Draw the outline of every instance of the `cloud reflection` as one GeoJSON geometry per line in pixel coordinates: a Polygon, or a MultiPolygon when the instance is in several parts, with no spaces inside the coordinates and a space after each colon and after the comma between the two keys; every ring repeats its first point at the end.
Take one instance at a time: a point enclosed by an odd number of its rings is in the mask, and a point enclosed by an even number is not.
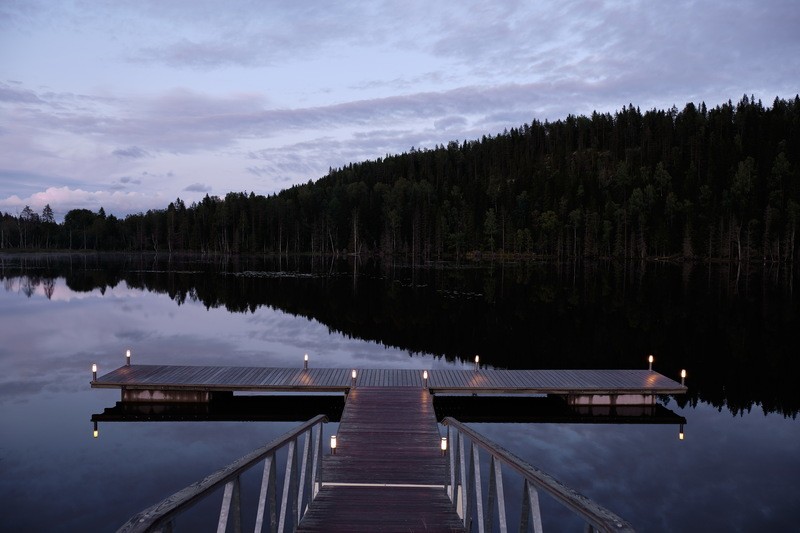
{"type": "Polygon", "coordinates": [[[638,531],[696,531],[699,526],[705,531],[790,531],[794,526],[793,510],[796,492],[794,474],[786,471],[790,463],[796,463],[791,450],[800,437],[800,428],[794,421],[755,414],[746,415],[737,424],[730,424],[712,407],[703,405],[693,409],[678,410],[678,414],[687,417],[686,440],[678,441],[676,428],[672,426],[544,424],[469,424],[519,456],[631,522],[638,531]],[[754,498],[762,502],[763,509],[754,508],[754,498]],[[772,481],[764,484],[765,476],[772,481]]]}
{"type": "MultiPolygon", "coordinates": [[[[89,390],[89,363],[98,362],[102,373],[124,364],[124,349],[132,348],[134,363],[215,364],[301,366],[303,353],[309,352],[313,366],[425,367],[447,364],[443,361],[353,339],[334,332],[318,322],[262,306],[249,313],[233,313],[188,299],[179,307],[167,294],[131,288],[122,283],[101,291],[75,292],[59,277],[52,302],[38,288],[27,298],[21,280],[13,279],[12,290],[0,291],[0,322],[4,339],[0,346],[0,426],[4,427],[0,459],[0,498],[13,513],[4,518],[3,527],[12,530],[113,530],[131,515],[200,478],[285,430],[286,426],[258,423],[182,423],[100,424],[100,439],[92,439],[89,416],[118,401],[119,391],[89,390]]],[[[794,419],[749,412],[735,418],[706,405],[683,409],[670,406],[688,419],[685,441],[678,441],[675,426],[547,424],[474,424],[475,429],[620,515],[642,531],[757,531],[791,531],[795,524],[797,453],[800,427],[794,419]]],[[[557,531],[563,527],[557,505],[548,506],[546,517],[557,531]]],[[[519,502],[519,489],[509,482],[508,501],[519,502]]]]}

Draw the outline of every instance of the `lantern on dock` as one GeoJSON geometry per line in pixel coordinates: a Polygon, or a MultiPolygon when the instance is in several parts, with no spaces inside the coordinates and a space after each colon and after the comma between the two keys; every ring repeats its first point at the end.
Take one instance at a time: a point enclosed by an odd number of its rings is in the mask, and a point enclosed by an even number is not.
{"type": "Polygon", "coordinates": [[[479,355],[476,355],[475,358],[475,371],[477,372],[479,369],[479,355]]]}
{"type": "Polygon", "coordinates": [[[307,370],[308,368],[308,363],[309,357],[307,353],[304,356],[304,370],[307,370]]]}
{"type": "Polygon", "coordinates": [[[357,372],[356,369],[353,369],[351,373],[352,385],[352,387],[355,387],[356,383],[357,372]]]}
{"type": "Polygon", "coordinates": [[[447,450],[447,437],[441,437],[440,448],[443,456],[445,454],[447,450]]]}
{"type": "Polygon", "coordinates": [[[681,385],[684,386],[685,386],[685,379],[687,374],[685,369],[682,369],[681,372],[681,385]]]}
{"type": "Polygon", "coordinates": [[[131,351],[132,350],[128,349],[126,351],[126,365],[129,366],[130,366],[131,362],[131,351]]]}
{"type": "Polygon", "coordinates": [[[423,371],[423,376],[424,388],[427,388],[428,386],[428,371],[426,370],[423,371]]]}
{"type": "Polygon", "coordinates": [[[653,355],[649,355],[648,360],[649,366],[649,370],[652,371],[652,366],[654,361],[654,357],[653,355]]]}
{"type": "Polygon", "coordinates": [[[97,365],[98,364],[94,363],[92,365],[92,380],[95,381],[97,380],[97,365]]]}
{"type": "Polygon", "coordinates": [[[337,439],[336,435],[331,435],[330,440],[330,444],[331,452],[334,456],[336,453],[337,443],[337,439]]]}

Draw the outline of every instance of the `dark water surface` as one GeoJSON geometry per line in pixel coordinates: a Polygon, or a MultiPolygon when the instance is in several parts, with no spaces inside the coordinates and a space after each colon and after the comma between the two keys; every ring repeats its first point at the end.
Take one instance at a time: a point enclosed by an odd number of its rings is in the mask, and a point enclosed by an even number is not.
{"type": "MultiPolygon", "coordinates": [[[[675,425],[603,424],[568,422],[469,423],[479,431],[630,521],[640,531],[797,531],[796,505],[800,498],[800,387],[796,387],[800,309],[791,274],[780,270],[738,271],[734,268],[659,264],[558,266],[545,264],[441,265],[419,268],[364,262],[169,259],[150,256],[0,256],[0,424],[1,531],[112,531],[135,513],[297,425],[293,422],[222,421],[101,423],[99,439],[92,438],[91,416],[116,405],[120,392],[89,389],[91,362],[98,362],[101,374],[124,364],[124,350],[131,347],[135,364],[163,364],[300,366],[305,352],[318,367],[422,368],[466,367],[477,353],[486,364],[504,368],[643,368],[647,354],[656,354],[655,369],[674,378],[686,367],[690,394],[660,402],[687,421],[685,441],[678,440],[675,425]]],[[[545,524],[558,531],[572,524],[543,497],[545,524]]],[[[518,490],[510,480],[507,495],[518,490]]],[[[198,524],[182,522],[191,532],[198,524]]]]}

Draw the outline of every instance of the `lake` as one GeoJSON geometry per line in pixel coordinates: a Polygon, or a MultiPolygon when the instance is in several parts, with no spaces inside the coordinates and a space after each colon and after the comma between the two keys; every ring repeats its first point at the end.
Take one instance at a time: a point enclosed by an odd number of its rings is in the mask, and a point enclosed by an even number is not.
{"type": "MultiPolygon", "coordinates": [[[[647,368],[647,354],[655,355],[654,369],[674,379],[686,367],[688,395],[658,401],[687,422],[683,441],[675,424],[598,423],[533,421],[473,422],[469,425],[632,523],[640,531],[796,531],[800,467],[800,387],[796,386],[800,298],[793,291],[794,273],[778,267],[737,269],[735,265],[494,263],[410,265],[349,259],[159,257],[151,255],[0,255],[0,424],[0,496],[4,509],[0,524],[2,531],[113,531],[132,515],[297,425],[294,421],[101,422],[98,437],[93,439],[91,417],[117,404],[120,392],[89,388],[91,363],[98,363],[100,375],[124,364],[125,349],[131,349],[134,363],[298,367],[306,352],[317,367],[406,368],[470,368],[476,353],[486,365],[502,368],[647,368]]],[[[557,531],[573,526],[543,498],[546,525],[557,531]]],[[[201,507],[185,530],[191,531],[214,510],[201,507]]]]}

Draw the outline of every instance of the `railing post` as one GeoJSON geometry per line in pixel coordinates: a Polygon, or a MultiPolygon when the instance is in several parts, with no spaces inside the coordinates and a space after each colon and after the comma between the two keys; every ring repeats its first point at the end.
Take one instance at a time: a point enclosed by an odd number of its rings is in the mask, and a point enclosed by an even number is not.
{"type": "Polygon", "coordinates": [[[453,508],[456,509],[458,502],[458,493],[456,490],[456,452],[458,449],[458,440],[455,436],[457,432],[456,428],[448,425],[447,429],[448,455],[447,459],[450,467],[450,485],[447,489],[447,495],[450,496],[450,501],[453,502],[453,508]]]}
{"type": "Polygon", "coordinates": [[[459,485],[461,489],[460,499],[463,523],[465,527],[467,527],[469,518],[469,511],[468,504],[469,500],[468,495],[468,481],[466,467],[464,445],[464,438],[462,433],[458,431],[459,462],[460,483],[459,485]]]}
{"type": "Polygon", "coordinates": [[[527,533],[530,524],[532,523],[533,533],[542,533],[541,510],[540,511],[538,491],[527,479],[524,479],[519,533],[527,533]]]}
{"type": "Polygon", "coordinates": [[[487,532],[491,532],[493,528],[493,520],[495,503],[497,505],[499,526],[501,533],[507,533],[507,524],[502,473],[502,467],[501,462],[495,459],[494,455],[490,455],[488,499],[487,503],[486,524],[485,528],[487,532]]]}
{"type": "Polygon", "coordinates": [[[494,456],[490,452],[489,473],[487,492],[487,511],[484,524],[485,531],[491,533],[493,526],[494,509],[496,504],[497,496],[497,490],[496,479],[494,470],[495,462],[494,456]]]}
{"type": "Polygon", "coordinates": [[[240,495],[240,476],[236,476],[233,480],[226,483],[218,522],[217,533],[224,533],[227,529],[227,524],[229,520],[229,516],[232,512],[235,533],[241,533],[241,518],[240,495]]]}
{"type": "Polygon", "coordinates": [[[287,462],[283,484],[283,493],[281,501],[278,527],[278,531],[282,532],[286,531],[286,520],[287,508],[292,504],[296,527],[297,520],[296,517],[297,511],[296,502],[294,505],[290,500],[291,496],[296,495],[297,475],[296,476],[297,464],[296,456],[297,436],[288,444],[288,451],[287,462]]]}
{"type": "Polygon", "coordinates": [[[269,509],[270,525],[269,532],[274,533],[277,527],[277,513],[276,474],[275,455],[274,452],[264,459],[264,467],[256,517],[256,521],[254,529],[255,533],[261,533],[263,529],[265,510],[269,509]]]}
{"type": "Polygon", "coordinates": [[[311,497],[311,502],[314,499],[319,491],[319,486],[318,482],[320,475],[320,463],[322,455],[322,447],[323,427],[321,422],[317,426],[316,439],[314,447],[314,454],[313,458],[311,482],[313,487],[311,497]]]}
{"type": "MultiPolygon", "coordinates": [[[[310,483],[311,477],[310,473],[311,467],[311,445],[313,428],[309,428],[305,435],[302,456],[302,465],[300,471],[300,476],[297,495],[298,519],[304,514],[304,497],[310,494],[310,483]]],[[[296,521],[295,528],[297,523],[296,521]]]]}
{"type": "Polygon", "coordinates": [[[485,529],[485,524],[481,476],[479,450],[475,443],[471,441],[470,446],[470,488],[474,495],[476,514],[476,518],[479,533],[483,533],[485,529]]]}

